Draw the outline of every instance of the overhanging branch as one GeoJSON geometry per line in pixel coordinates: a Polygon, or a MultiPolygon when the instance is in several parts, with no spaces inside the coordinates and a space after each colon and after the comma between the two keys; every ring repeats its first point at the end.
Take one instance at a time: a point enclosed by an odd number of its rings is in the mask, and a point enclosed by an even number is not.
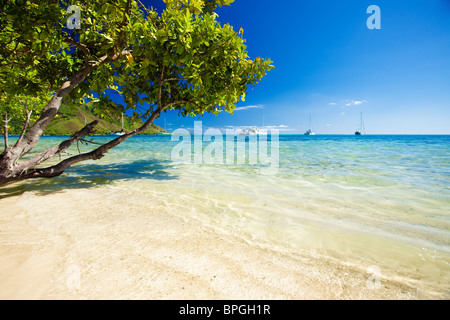
{"type": "Polygon", "coordinates": [[[15,174],[21,175],[30,168],[32,168],[38,165],[54,156],[59,154],[63,152],[67,149],[74,143],[81,139],[85,136],[89,135],[93,129],[98,123],[97,119],[87,125],[68,139],[64,141],[58,145],[51,148],[47,150],[41,154],[27,161],[21,163],[14,167],[15,174]]]}
{"type": "Polygon", "coordinates": [[[162,108],[158,108],[151,116],[141,127],[123,135],[118,137],[90,152],[77,155],[66,159],[51,167],[43,168],[28,169],[32,165],[36,165],[44,161],[54,155],[60,154],[66,150],[69,146],[78,141],[82,140],[84,136],[88,134],[99,121],[94,121],[65,141],[58,146],[56,146],[46,151],[42,154],[34,158],[15,167],[16,174],[9,177],[0,177],[0,185],[10,182],[36,178],[52,178],[60,175],[69,167],[77,163],[88,160],[97,160],[103,158],[108,151],[129,138],[146,131],[156,119],[160,116],[163,111],[172,106],[179,103],[192,103],[189,101],[181,100],[177,100],[163,106],[162,108]]]}

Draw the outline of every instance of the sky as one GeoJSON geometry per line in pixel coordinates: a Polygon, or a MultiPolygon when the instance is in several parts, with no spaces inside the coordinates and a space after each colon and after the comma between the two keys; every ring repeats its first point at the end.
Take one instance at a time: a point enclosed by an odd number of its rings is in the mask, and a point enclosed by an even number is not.
{"type": "MultiPolygon", "coordinates": [[[[281,134],[302,134],[309,128],[309,117],[311,116],[313,131],[318,134],[353,134],[358,126],[361,112],[363,115],[367,134],[450,134],[450,0],[341,0],[337,1],[325,0],[306,1],[302,0],[237,0],[230,6],[217,9],[219,22],[231,24],[237,30],[242,25],[250,58],[270,58],[274,63],[275,69],[270,71],[255,88],[249,90],[245,102],[239,102],[234,115],[222,113],[218,116],[208,115],[201,117],[179,117],[177,112],[164,113],[155,123],[172,131],[179,128],[194,128],[194,121],[203,121],[203,129],[212,128],[224,129],[256,126],[268,129],[278,129],[281,134]],[[366,13],[370,5],[377,5],[380,9],[380,29],[368,29],[367,22],[374,12],[366,13]]],[[[146,4],[155,7],[160,13],[166,5],[160,0],[146,0],[146,4]]]]}

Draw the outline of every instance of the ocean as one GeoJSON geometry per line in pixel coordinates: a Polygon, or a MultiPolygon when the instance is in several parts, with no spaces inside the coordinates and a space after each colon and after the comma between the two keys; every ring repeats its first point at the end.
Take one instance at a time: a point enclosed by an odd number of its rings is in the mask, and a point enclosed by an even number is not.
{"type": "MultiPolygon", "coordinates": [[[[75,190],[91,193],[107,190],[108,194],[124,200],[115,206],[107,205],[102,209],[117,215],[118,206],[132,203],[131,207],[119,209],[125,215],[143,211],[167,211],[223,234],[230,234],[252,245],[294,255],[298,253],[327,258],[358,269],[368,277],[361,285],[375,290],[385,281],[393,279],[415,289],[421,298],[450,298],[450,136],[412,135],[368,135],[362,136],[340,135],[279,135],[277,171],[263,171],[267,165],[248,162],[236,163],[184,163],[174,162],[172,152],[179,143],[169,135],[133,137],[112,150],[101,160],[81,163],[69,169],[60,177],[33,181],[19,184],[13,188],[0,187],[0,198],[12,194],[25,194],[47,195],[75,190]]],[[[43,137],[33,152],[38,153],[61,141],[64,137],[43,137]]],[[[94,141],[105,142],[113,138],[109,136],[95,136],[94,141]]],[[[77,207],[68,198],[64,208],[77,207]]],[[[81,152],[91,150],[91,146],[79,145],[81,152]]],[[[68,152],[73,155],[79,152],[74,145],[68,152]]],[[[26,209],[30,205],[23,199],[22,206],[26,209]]],[[[203,142],[204,151],[210,142],[203,142]]],[[[273,138],[268,141],[269,148],[273,138]]]]}

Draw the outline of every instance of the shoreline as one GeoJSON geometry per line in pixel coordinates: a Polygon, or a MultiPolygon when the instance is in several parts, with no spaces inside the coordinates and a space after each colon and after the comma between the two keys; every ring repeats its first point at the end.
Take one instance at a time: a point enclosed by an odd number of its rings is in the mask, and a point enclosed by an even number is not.
{"type": "Polygon", "coordinates": [[[120,212],[114,211],[115,206],[103,212],[98,208],[110,206],[113,199],[107,187],[86,190],[82,189],[65,190],[55,194],[37,195],[29,191],[22,194],[1,199],[0,245],[1,268],[0,295],[2,299],[115,299],[183,300],[198,299],[302,300],[308,299],[439,299],[444,297],[423,292],[394,278],[382,278],[380,287],[375,290],[366,287],[370,276],[365,269],[329,257],[317,256],[307,251],[271,247],[259,240],[249,241],[227,232],[200,224],[187,213],[183,215],[172,213],[168,210],[143,210],[130,203],[120,212]],[[78,209],[60,207],[66,201],[80,204],[78,209]],[[47,196],[49,205],[44,208],[35,207],[47,196]]]}

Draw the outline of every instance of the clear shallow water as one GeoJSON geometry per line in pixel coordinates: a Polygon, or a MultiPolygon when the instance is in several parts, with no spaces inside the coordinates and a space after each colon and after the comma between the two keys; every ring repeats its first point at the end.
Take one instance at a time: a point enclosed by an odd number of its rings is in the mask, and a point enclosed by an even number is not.
{"type": "MultiPolygon", "coordinates": [[[[231,233],[248,241],[280,250],[307,251],[319,256],[331,257],[364,270],[372,265],[379,266],[384,276],[411,282],[424,292],[433,291],[444,297],[450,297],[450,136],[325,136],[281,135],[279,146],[279,170],[274,174],[264,174],[259,165],[191,164],[178,164],[171,161],[172,148],[179,142],[172,142],[170,136],[142,136],[132,138],[109,152],[102,160],[82,163],[67,170],[63,176],[49,180],[38,180],[22,187],[21,191],[32,191],[44,194],[65,189],[84,188],[89,192],[95,192],[96,188],[104,188],[149,210],[169,210],[225,233],[231,233]]],[[[44,137],[35,152],[42,151],[60,141],[62,137],[44,137]]],[[[96,142],[105,142],[112,137],[95,137],[96,142]]],[[[69,152],[76,155],[78,149],[74,147],[69,152]]],[[[89,147],[81,145],[81,151],[88,151],[89,147]]]]}

